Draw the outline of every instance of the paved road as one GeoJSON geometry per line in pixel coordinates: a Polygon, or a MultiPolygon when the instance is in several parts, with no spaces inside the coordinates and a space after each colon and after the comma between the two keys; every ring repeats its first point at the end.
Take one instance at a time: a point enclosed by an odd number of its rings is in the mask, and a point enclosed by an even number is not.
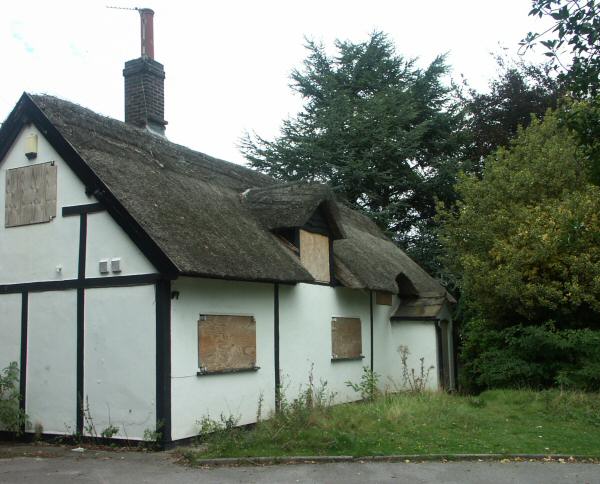
{"type": "Polygon", "coordinates": [[[191,469],[175,463],[169,454],[119,453],[87,451],[82,454],[69,454],[63,451],[62,455],[37,454],[41,456],[0,458],[0,483],[7,483],[120,483],[167,483],[171,484],[190,483],[359,483],[373,482],[440,483],[523,483],[529,484],[572,483],[600,483],[600,465],[596,464],[525,462],[388,463],[344,463],[283,465],[263,467],[239,467],[203,469],[191,469]]]}

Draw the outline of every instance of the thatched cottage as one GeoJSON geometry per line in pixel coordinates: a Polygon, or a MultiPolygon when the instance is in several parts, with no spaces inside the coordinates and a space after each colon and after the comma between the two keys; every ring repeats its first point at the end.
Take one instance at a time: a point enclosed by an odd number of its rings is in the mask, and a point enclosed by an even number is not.
{"type": "Polygon", "coordinates": [[[126,123],[105,117],[55,97],[24,94],[0,129],[0,248],[0,369],[15,361],[19,363],[21,402],[33,426],[47,434],[86,434],[91,421],[98,433],[112,424],[120,429],[114,437],[143,440],[145,432],[159,428],[165,444],[196,435],[203,416],[234,415],[243,424],[254,422],[260,398],[264,414],[276,409],[276,388],[280,387],[292,398],[307,381],[311,372],[315,381],[326,380],[338,403],[359,398],[344,382],[360,380],[364,365],[378,373],[382,387],[403,384],[399,346],[409,348],[409,368],[434,366],[427,384],[432,388],[454,386],[450,311],[451,295],[380,232],[369,219],[340,202],[326,185],[282,183],[256,172],[171,143],[163,135],[163,66],[154,60],[147,46],[141,58],[125,63],[126,123]]]}

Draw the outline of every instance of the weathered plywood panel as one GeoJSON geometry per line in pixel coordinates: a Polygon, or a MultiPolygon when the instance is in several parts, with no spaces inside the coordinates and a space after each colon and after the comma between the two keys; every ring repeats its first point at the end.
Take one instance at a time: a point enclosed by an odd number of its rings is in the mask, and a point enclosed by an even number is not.
{"type": "Polygon", "coordinates": [[[327,236],[302,230],[300,230],[300,259],[302,264],[317,281],[322,282],[330,282],[330,258],[329,239],[327,236]]]}
{"type": "Polygon", "coordinates": [[[331,332],[332,330],[332,359],[353,358],[360,357],[362,353],[361,319],[357,318],[336,317],[332,319],[331,332]]]}
{"type": "Polygon", "coordinates": [[[380,305],[384,305],[391,306],[392,304],[392,294],[387,292],[376,291],[376,304],[380,305]]]}
{"type": "Polygon", "coordinates": [[[202,371],[211,372],[237,369],[252,368],[256,366],[256,326],[255,319],[250,316],[216,315],[205,315],[198,322],[199,367],[202,371]]]}
{"type": "Polygon", "coordinates": [[[6,175],[5,220],[5,227],[12,227],[47,222],[56,217],[57,193],[57,167],[52,163],[39,164],[7,170],[6,175]]]}

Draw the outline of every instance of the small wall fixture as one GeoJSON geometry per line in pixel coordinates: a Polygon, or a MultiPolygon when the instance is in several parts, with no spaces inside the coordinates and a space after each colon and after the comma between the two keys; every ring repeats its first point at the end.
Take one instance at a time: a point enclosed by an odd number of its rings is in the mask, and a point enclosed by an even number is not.
{"type": "Polygon", "coordinates": [[[111,271],[114,273],[120,273],[121,271],[121,259],[119,258],[115,258],[111,260],[111,271]]]}
{"type": "Polygon", "coordinates": [[[104,259],[106,260],[100,260],[99,263],[99,272],[102,274],[108,274],[109,272],[109,264],[108,260],[104,259]]]}
{"type": "Polygon", "coordinates": [[[30,161],[36,158],[38,153],[38,138],[37,134],[31,134],[26,137],[25,142],[25,155],[30,161]]]}

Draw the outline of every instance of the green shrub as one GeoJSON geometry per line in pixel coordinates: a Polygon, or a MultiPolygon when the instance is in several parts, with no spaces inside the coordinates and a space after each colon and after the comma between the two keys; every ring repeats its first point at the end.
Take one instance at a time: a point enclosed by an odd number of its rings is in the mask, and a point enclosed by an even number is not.
{"type": "Polygon", "coordinates": [[[587,391],[600,391],[600,332],[589,329],[578,329],[560,330],[555,328],[552,322],[539,326],[529,326],[517,325],[502,329],[492,329],[485,321],[473,320],[466,324],[463,345],[462,358],[465,363],[460,374],[462,388],[469,392],[476,392],[490,388],[518,388],[529,387],[539,389],[558,385],[563,388],[587,391]]]}
{"type": "Polygon", "coordinates": [[[21,433],[22,429],[27,422],[27,417],[24,411],[20,409],[19,374],[19,369],[16,362],[11,362],[9,366],[0,371],[0,426],[5,430],[16,432],[17,434],[21,433]]]}

